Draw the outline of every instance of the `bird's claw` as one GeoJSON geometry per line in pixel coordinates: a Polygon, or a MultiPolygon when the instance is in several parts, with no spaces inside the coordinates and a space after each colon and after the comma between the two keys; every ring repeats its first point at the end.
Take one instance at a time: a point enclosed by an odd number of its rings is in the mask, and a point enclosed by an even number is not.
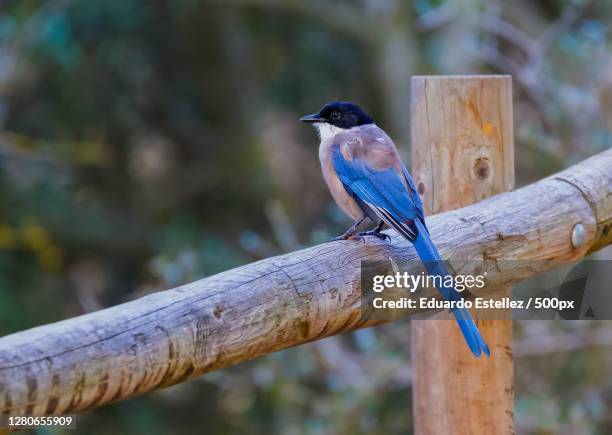
{"type": "Polygon", "coordinates": [[[332,242],[345,240],[349,239],[346,236],[342,235],[335,237],[328,240],[328,242],[332,242]]]}
{"type": "Polygon", "coordinates": [[[335,241],[352,240],[360,240],[362,239],[361,234],[343,234],[341,235],[336,237],[329,240],[331,242],[335,241]]]}

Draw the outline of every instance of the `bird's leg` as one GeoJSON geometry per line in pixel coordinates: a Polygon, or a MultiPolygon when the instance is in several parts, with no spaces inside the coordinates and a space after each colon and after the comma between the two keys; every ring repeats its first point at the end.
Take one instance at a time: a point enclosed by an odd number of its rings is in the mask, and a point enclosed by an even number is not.
{"type": "Polygon", "coordinates": [[[365,214],[362,218],[357,221],[348,229],[341,235],[330,240],[330,241],[347,240],[355,237],[356,232],[356,229],[366,218],[365,214]]]}
{"type": "Polygon", "coordinates": [[[383,240],[389,239],[387,240],[391,241],[391,237],[387,234],[381,232],[381,230],[384,224],[385,223],[381,220],[380,222],[374,230],[358,233],[359,236],[366,236],[371,235],[379,238],[383,240]]]}

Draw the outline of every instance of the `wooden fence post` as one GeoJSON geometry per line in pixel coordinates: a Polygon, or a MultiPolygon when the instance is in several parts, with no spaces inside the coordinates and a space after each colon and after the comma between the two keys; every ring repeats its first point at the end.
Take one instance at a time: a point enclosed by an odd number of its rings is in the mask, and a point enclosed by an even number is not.
{"type": "MultiPolygon", "coordinates": [[[[514,157],[511,76],[422,76],[412,78],[412,172],[427,214],[432,214],[463,207],[495,194],[514,189],[514,157]]],[[[413,399],[416,434],[443,434],[514,433],[514,401],[512,351],[512,320],[483,320],[476,322],[491,350],[491,357],[474,358],[468,349],[454,321],[432,320],[418,320],[412,322],[411,352],[414,370],[413,399]]],[[[509,294],[510,288],[500,290],[509,294]]]]}

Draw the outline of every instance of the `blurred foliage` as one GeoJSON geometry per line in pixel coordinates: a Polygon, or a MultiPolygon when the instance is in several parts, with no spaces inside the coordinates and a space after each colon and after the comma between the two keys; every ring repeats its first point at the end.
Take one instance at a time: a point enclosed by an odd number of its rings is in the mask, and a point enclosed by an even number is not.
{"type": "MultiPolygon", "coordinates": [[[[416,74],[513,74],[518,184],[531,182],[612,145],[612,61],[609,28],[612,11],[610,2],[551,0],[530,1],[350,0],[171,0],[75,1],[5,0],[0,3],[0,334],[5,334],[112,305],[261,258],[322,241],[340,232],[348,222],[331,203],[319,172],[315,135],[296,120],[334,98],[361,102],[409,154],[409,76],[416,74]]],[[[143,397],[79,415],[80,433],[270,433],[293,434],[360,433],[408,433],[412,425],[407,323],[358,332],[281,352],[143,397]]],[[[517,423],[521,433],[609,433],[612,429],[611,351],[602,349],[517,358],[517,423]]],[[[535,335],[552,341],[557,331],[607,326],[530,322],[517,326],[517,338],[535,335]]]]}

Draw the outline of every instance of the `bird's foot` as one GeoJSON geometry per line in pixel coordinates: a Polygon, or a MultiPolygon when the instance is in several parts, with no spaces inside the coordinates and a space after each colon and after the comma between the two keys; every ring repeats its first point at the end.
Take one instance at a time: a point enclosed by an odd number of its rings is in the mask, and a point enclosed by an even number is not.
{"type": "MultiPolygon", "coordinates": [[[[365,215],[358,220],[354,222],[354,224],[341,235],[330,240],[330,241],[349,240],[363,240],[356,232],[356,228],[366,219],[365,215]]],[[[381,229],[378,226],[377,230],[381,229]]]]}
{"type": "Polygon", "coordinates": [[[391,237],[387,234],[376,230],[372,230],[372,231],[361,232],[356,235],[361,236],[374,236],[382,240],[386,240],[391,241],[391,237]]]}
{"type": "Polygon", "coordinates": [[[362,239],[361,234],[358,234],[355,233],[351,234],[343,234],[329,240],[330,242],[334,241],[351,240],[360,240],[362,239]]]}

